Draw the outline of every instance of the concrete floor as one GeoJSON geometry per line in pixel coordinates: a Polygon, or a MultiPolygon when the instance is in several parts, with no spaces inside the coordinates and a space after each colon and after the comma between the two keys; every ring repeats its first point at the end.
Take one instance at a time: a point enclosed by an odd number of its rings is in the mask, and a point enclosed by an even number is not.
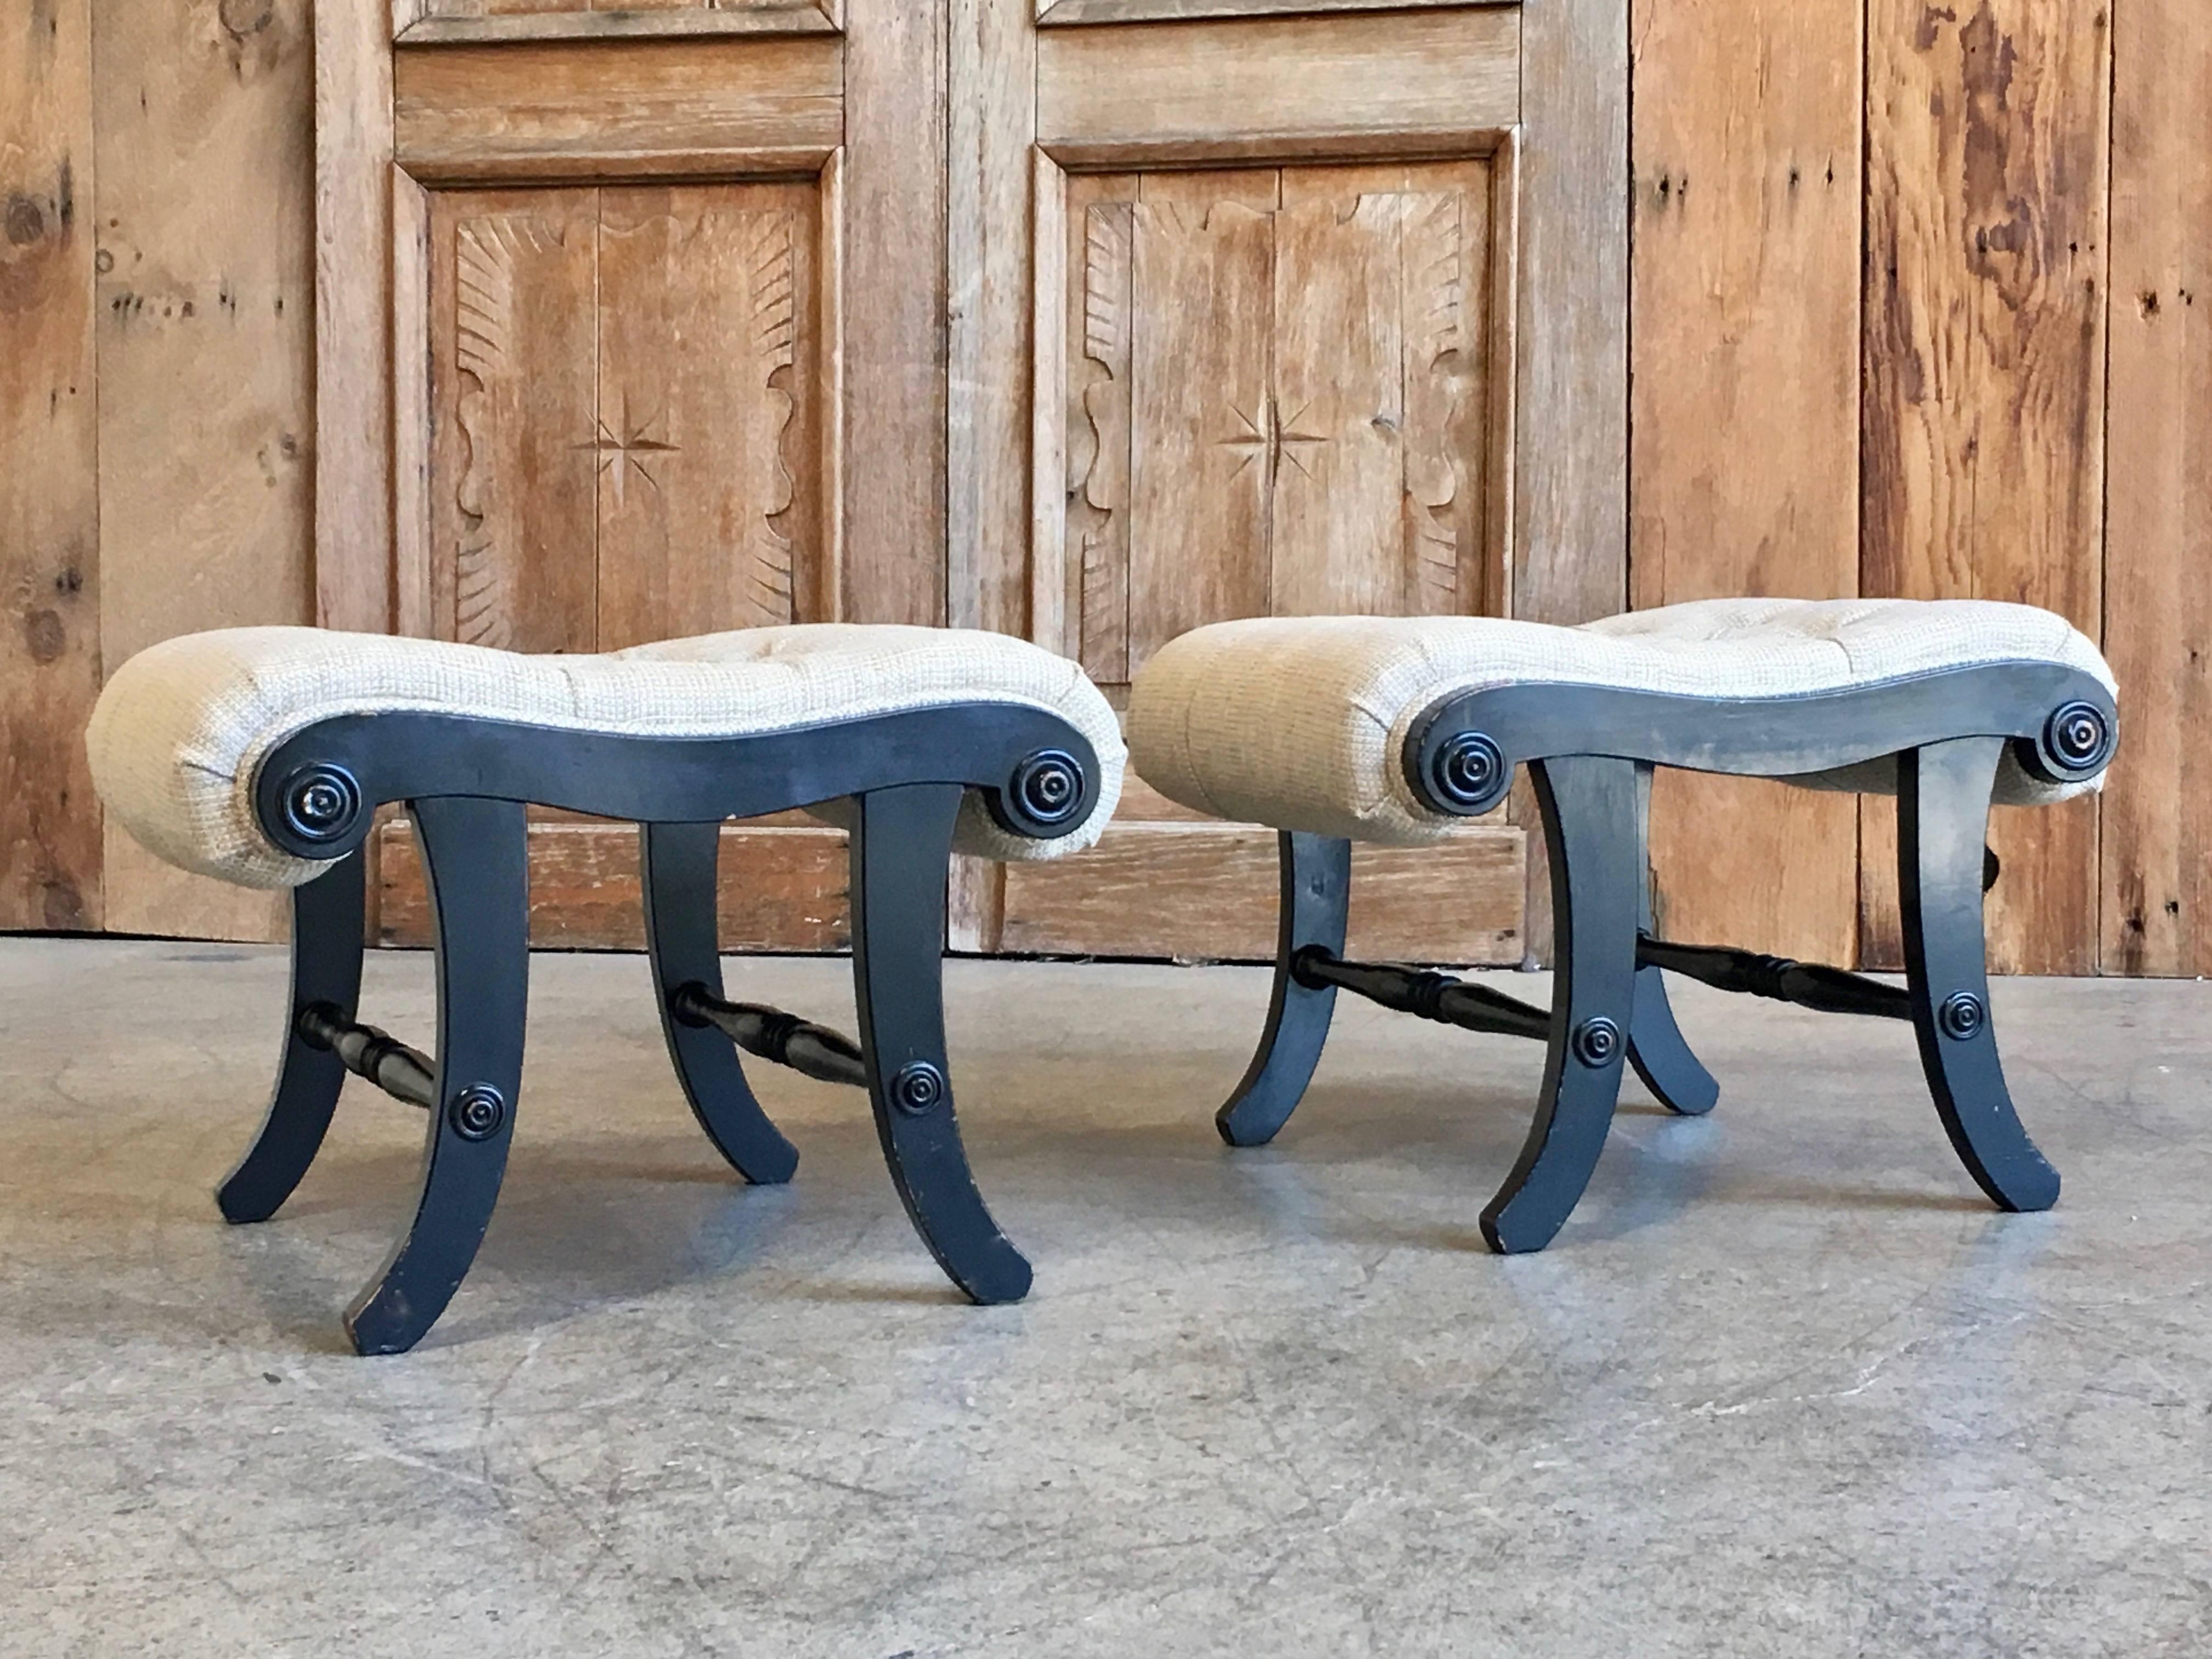
{"type": "MultiPolygon", "coordinates": [[[[538,957],[531,1060],[506,1196],[475,1273],[431,1339],[410,1357],[363,1362],[343,1350],[336,1316],[411,1210],[422,1121],[354,1085],[323,1162],[274,1224],[227,1228],[208,1194],[257,1125],[283,1001],[282,953],[160,944],[0,943],[0,1653],[23,1655],[899,1656],[2202,1655],[2212,1650],[2212,993],[2201,984],[2004,983],[1996,997],[2022,1111],[2068,1181],[2050,1216],[1995,1214],[1953,1160],[1920,1086],[1908,1031],[1686,992],[1682,1021],[1729,1090],[1712,1120],[1675,1121],[1632,1092],[1589,1198],[1548,1254],[1503,1261],[1483,1252],[1474,1216],[1516,1150],[1540,1068],[1537,1050],[1348,1006],[1313,1096],[1273,1149],[1229,1153],[1207,1120],[1244,1060],[1267,993],[1256,970],[956,963],[950,975],[962,1112],[986,1194],[1039,1273],[1026,1304],[982,1311],[952,1297],[899,1212],[856,1098],[781,1074],[762,1090],[805,1157],[790,1188],[748,1191],[718,1164],[665,1071],[637,958],[538,957]]],[[[735,963],[737,991],[848,1024],[843,963],[735,963]]],[[[368,1016],[419,1040],[431,1030],[428,961],[373,958],[368,1016]]]]}

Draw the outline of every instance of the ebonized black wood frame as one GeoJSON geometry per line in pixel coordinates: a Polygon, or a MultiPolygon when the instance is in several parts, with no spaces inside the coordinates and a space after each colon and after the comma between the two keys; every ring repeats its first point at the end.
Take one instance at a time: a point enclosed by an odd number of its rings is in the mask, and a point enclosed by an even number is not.
{"type": "Polygon", "coordinates": [[[2109,691],[2089,675],[2043,662],[1975,665],[1796,698],[1723,700],[1553,684],[1516,684],[1443,697],[1411,725],[1401,761],[1413,793],[1438,813],[1474,817],[1504,801],[1517,766],[1529,769],[1550,852],[1555,920],[1554,1001],[1548,1011],[1410,968],[1343,963],[1350,843],[1286,830],[1280,836],[1282,890],[1276,977],[1267,1024],[1252,1065],[1216,1121],[1232,1146],[1263,1145],[1281,1128],[1302,1097],[1325,1044],[1335,992],[1345,988],[1395,1008],[1474,1029],[1544,1038],[1548,1054],[1535,1118],[1517,1162],[1480,1218],[1486,1239],[1499,1253],[1540,1249],[1553,1239],[1583,1193],[1609,1130],[1625,1061],[1678,1114],[1710,1111],[1718,1090],[1676,1029],[1661,974],[1681,970],[1714,985],[1827,1010],[1911,1020],[1931,1095],[1955,1152],[1990,1199],[2008,1211],[2043,1210],[2057,1200],[2060,1179],[2019,1124],[1999,1063],[1986,986],[1983,919],[1987,809],[2007,746],[2031,775],[2053,784],[2089,781],[2108,767],[2118,743],[2118,714],[2109,691]],[[1646,848],[1653,768],[1784,778],[1885,759],[1898,768],[1899,869],[1908,967],[1904,990],[1841,970],[1652,939],[1646,848]]]}
{"type": "Polygon", "coordinates": [[[349,1068],[429,1110],[422,1192],[413,1226],[345,1316],[349,1336],[362,1354],[406,1351],[441,1316],[476,1255],[501,1183],[520,1081],[528,962],[526,805],[553,806],[640,823],[649,956],[671,1058],[701,1126],[736,1170],[756,1183],[787,1181],[798,1155],[759,1107],[732,1048],[731,1024],[759,1038],[756,1051],[835,1080],[865,1083],[895,1185],[926,1245],[959,1288],[979,1304],[1018,1299],[1030,1285],[1030,1267],[996,1226],[973,1182],[956,1121],[942,1022],[941,961],[948,859],[963,797],[975,791],[1001,829],[1036,840],[1064,833],[1089,817],[1101,784],[1096,753],[1062,719],[1027,705],[979,701],[747,737],[625,737],[421,712],[350,715],[319,721],[276,746],[257,770],[253,796],[262,829],[283,850],[330,866],[295,892],[292,993],[283,1064],[262,1132],[217,1194],[224,1215],[241,1224],[270,1218],[303,1178],[322,1144],[349,1068]],[[854,801],[850,855],[859,1044],[776,1013],[723,1003],[715,918],[720,823],[842,799],[854,801]],[[406,801],[423,850],[436,916],[439,1030],[434,1060],[356,1021],[365,939],[362,846],[380,805],[406,801]]]}

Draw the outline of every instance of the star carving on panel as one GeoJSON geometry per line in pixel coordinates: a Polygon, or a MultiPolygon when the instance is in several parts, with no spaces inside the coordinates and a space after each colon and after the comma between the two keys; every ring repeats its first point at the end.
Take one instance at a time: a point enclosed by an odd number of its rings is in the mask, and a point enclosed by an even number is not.
{"type": "Polygon", "coordinates": [[[1246,429],[1243,433],[1218,441],[1219,447],[1245,452],[1238,475],[1257,461],[1264,465],[1266,487],[1271,491],[1285,462],[1308,478],[1312,476],[1302,458],[1303,453],[1331,441],[1327,434],[1297,429],[1311,406],[1304,405],[1286,419],[1281,414],[1279,397],[1271,391],[1261,405],[1258,419],[1231,404],[1231,411],[1246,429]]]}
{"type": "Polygon", "coordinates": [[[604,477],[611,469],[617,469],[615,482],[617,498],[620,500],[631,468],[657,491],[660,483],[647,463],[649,457],[682,453],[679,446],[648,435],[659,416],[633,422],[624,396],[618,429],[610,427],[603,416],[596,420],[597,432],[574,448],[598,453],[599,472],[604,477]]]}

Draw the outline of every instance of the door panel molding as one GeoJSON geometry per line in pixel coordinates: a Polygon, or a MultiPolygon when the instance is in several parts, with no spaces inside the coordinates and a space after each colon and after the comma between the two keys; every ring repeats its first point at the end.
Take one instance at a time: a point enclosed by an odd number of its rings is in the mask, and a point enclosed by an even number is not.
{"type": "MultiPolygon", "coordinates": [[[[374,0],[325,0],[317,7],[317,617],[325,626],[544,648],[592,649],[750,623],[836,619],[846,612],[844,431],[849,351],[844,204],[855,169],[844,140],[846,43],[826,9],[768,28],[698,31],[677,13],[664,40],[616,40],[559,15],[453,19],[374,0]],[[527,24],[556,38],[518,44],[445,44],[430,26],[527,24]]],[[[842,869],[842,831],[735,825],[749,848],[731,867],[765,872],[772,890],[728,917],[734,944],[842,949],[841,894],[820,872],[842,869]]],[[[608,920],[623,908],[629,829],[571,823],[533,829],[541,942],[634,944],[635,925],[608,920]]],[[[915,384],[912,326],[873,314],[862,319],[856,357],[879,381],[895,365],[901,397],[915,384]]],[[[915,145],[905,131],[871,150],[878,191],[902,191],[915,145]]],[[[903,290],[907,266],[942,264],[918,237],[878,250],[876,281],[903,290]]],[[[375,885],[394,907],[385,937],[410,938],[410,868],[403,857],[375,885]]],[[[912,458],[942,480],[943,433],[912,458]]],[[[917,539],[942,578],[942,552],[901,522],[901,555],[917,539]]]]}
{"type": "Polygon", "coordinates": [[[834,36],[795,36],[768,40],[684,39],[610,45],[578,40],[503,46],[399,46],[393,53],[394,152],[401,167],[428,185],[816,175],[844,139],[843,51],[834,36]]]}
{"type": "Polygon", "coordinates": [[[1071,174],[1036,151],[1030,575],[1033,638],[1072,657],[1115,696],[1158,643],[1188,627],[1234,616],[1350,609],[1398,614],[1503,614],[1511,557],[1516,148],[1510,135],[1488,135],[1482,152],[1450,161],[1071,174]]]}
{"type": "Polygon", "coordinates": [[[837,8],[810,0],[709,9],[702,5],[664,9],[578,10],[484,15],[480,0],[398,0],[410,9],[404,20],[395,17],[395,40],[403,45],[496,44],[550,40],[618,40],[736,35],[836,33],[842,27],[837,8]]]}
{"type": "Polygon", "coordinates": [[[1122,25],[1039,33],[1036,143],[1069,170],[1227,162],[1473,155],[1481,153],[1521,120],[1521,22],[1518,8],[1122,25]]]}
{"type": "Polygon", "coordinates": [[[1038,0],[1035,20],[1042,26],[1151,21],[1345,12],[1518,5],[1521,0],[1038,0]]]}

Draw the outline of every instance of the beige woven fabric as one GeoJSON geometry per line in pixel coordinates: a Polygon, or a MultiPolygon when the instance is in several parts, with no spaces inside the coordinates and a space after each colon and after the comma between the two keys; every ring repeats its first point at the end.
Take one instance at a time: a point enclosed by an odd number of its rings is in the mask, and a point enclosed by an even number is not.
{"type": "MultiPolygon", "coordinates": [[[[2082,670],[2113,689],[2113,677],[2095,646],[2058,616],[2030,607],[1979,601],[1728,599],[1638,611],[1573,629],[1498,619],[1329,617],[1253,619],[1207,626],[1169,642],[1137,676],[1127,721],[1133,764],[1147,783],[1179,803],[1227,819],[1396,845],[1434,841],[1459,821],[1436,813],[1414,798],[1397,760],[1410,723],[1443,696],[1530,680],[1726,698],[1785,697],[1856,686],[1946,668],[2002,661],[2050,660],[2082,670]]],[[[2047,786],[2024,772],[2007,751],[1996,797],[2007,803],[2051,802],[2099,785],[2047,786]]],[[[1878,763],[1790,780],[1808,788],[1893,791],[1893,769],[1878,763]]]]}
{"type": "Polygon", "coordinates": [[[286,855],[261,833],[250,793],[262,757],[297,731],[331,716],[374,712],[449,712],[567,729],[629,735],[703,736],[766,733],[905,709],[988,700],[1026,704],[1066,718],[1095,748],[1104,774],[1094,811],[1064,836],[1040,842],[1006,833],[972,798],[961,815],[961,850],[1005,860],[1060,857],[1094,843],[1118,800],[1126,754],[1114,712],[1076,665],[1024,641],[992,632],[825,623],[751,629],[658,643],[601,656],[533,656],[450,643],[295,628],[245,628],[177,637],[138,654],[112,676],[87,732],[94,780],[108,811],[146,848],[180,867],[252,887],[282,887],[306,882],[327,866],[286,855]]]}

